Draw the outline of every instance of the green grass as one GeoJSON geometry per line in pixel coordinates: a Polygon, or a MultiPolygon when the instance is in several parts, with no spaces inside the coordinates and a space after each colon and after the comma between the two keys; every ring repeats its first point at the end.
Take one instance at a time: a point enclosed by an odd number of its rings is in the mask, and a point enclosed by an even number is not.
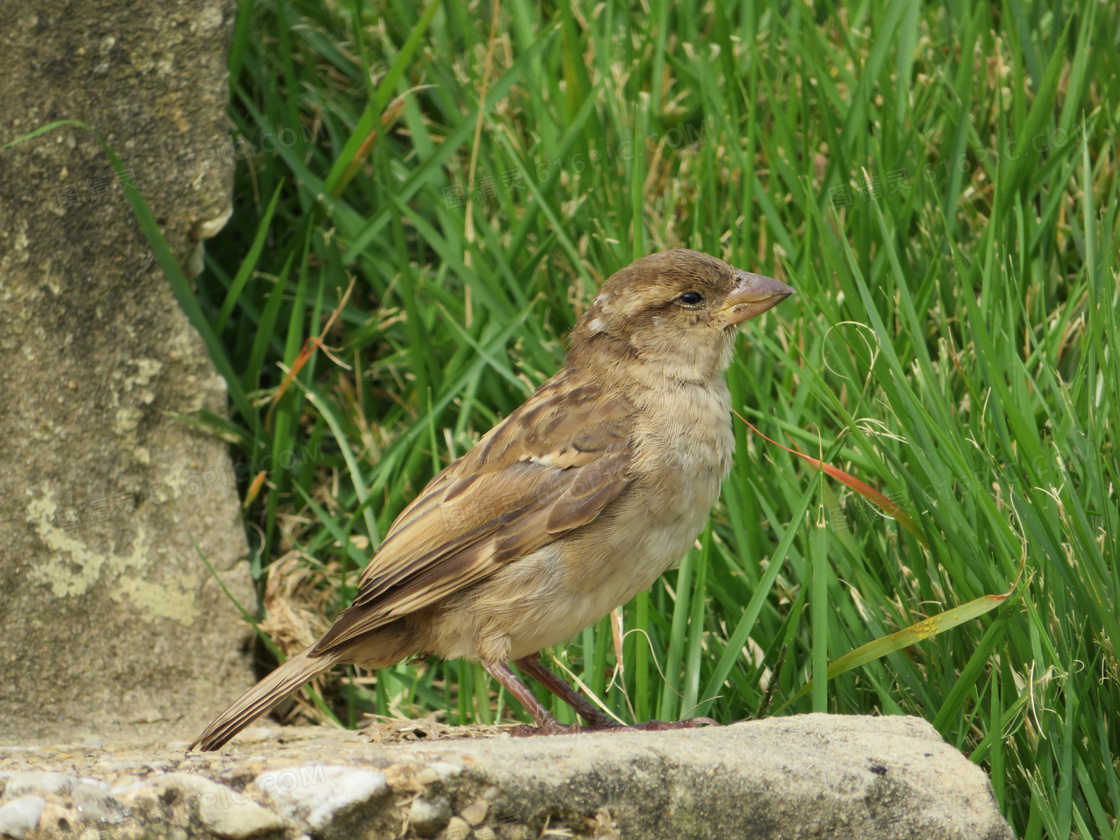
{"type": "MultiPolygon", "coordinates": [[[[1118,837],[1120,573],[1117,439],[1120,416],[1117,118],[1120,114],[1120,12],[1110,3],[959,3],[710,4],[691,2],[551,8],[513,0],[495,9],[482,3],[243,1],[232,51],[232,116],[247,156],[239,165],[234,220],[212,244],[196,295],[236,400],[230,418],[204,417],[267,482],[249,495],[252,572],[260,580],[277,557],[295,552],[313,573],[303,595],[340,610],[378,538],[429,477],[523,400],[563,359],[564,336],[603,278],[641,254],[689,245],[793,284],[800,294],[751,326],[728,378],[736,407],[764,433],[859,477],[911,512],[929,548],[842,485],[736,424],[737,462],[698,549],[625,610],[624,673],[612,680],[613,640],[606,620],[554,652],[559,661],[623,716],[674,718],[703,712],[725,721],[778,712],[918,714],[991,774],[1000,806],[1020,837],[1118,837]],[[843,654],[933,615],[1014,588],[997,609],[797,693],[843,654]],[[325,340],[275,402],[278,388],[309,337],[318,335],[352,280],[355,288],[325,340]]],[[[344,720],[366,711],[418,715],[445,708],[452,724],[521,715],[475,665],[436,662],[392,668],[329,693],[344,720]]]]}

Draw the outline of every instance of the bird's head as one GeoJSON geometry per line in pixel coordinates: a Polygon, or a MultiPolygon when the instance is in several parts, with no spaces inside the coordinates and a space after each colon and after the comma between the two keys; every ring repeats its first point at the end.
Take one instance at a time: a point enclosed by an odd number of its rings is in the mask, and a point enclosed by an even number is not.
{"type": "Polygon", "coordinates": [[[680,381],[702,381],[723,373],[730,363],[738,326],[771,308],[795,292],[790,286],[769,278],[736,269],[716,258],[692,250],[671,250],[642,258],[612,275],[601,287],[599,294],[571,333],[570,364],[589,361],[588,354],[657,371],[680,381]]]}

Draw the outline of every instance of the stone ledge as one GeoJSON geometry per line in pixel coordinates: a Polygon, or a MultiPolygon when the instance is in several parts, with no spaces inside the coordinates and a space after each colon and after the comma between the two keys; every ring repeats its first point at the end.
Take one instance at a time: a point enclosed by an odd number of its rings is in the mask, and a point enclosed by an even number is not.
{"type": "Polygon", "coordinates": [[[96,743],[67,747],[0,747],[0,835],[22,839],[141,840],[164,837],[271,840],[426,837],[448,840],[555,837],[620,838],[913,838],[923,840],[1013,837],[998,811],[987,777],[920,719],[808,715],[694,730],[658,733],[625,732],[513,740],[491,729],[491,737],[372,743],[369,734],[319,730],[250,730],[219,754],[184,753],[185,744],[112,749],[96,743]]]}

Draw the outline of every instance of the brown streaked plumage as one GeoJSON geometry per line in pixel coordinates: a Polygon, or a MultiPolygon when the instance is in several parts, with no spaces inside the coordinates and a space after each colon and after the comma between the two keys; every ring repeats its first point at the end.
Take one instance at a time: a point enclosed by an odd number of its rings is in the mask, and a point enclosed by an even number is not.
{"type": "Polygon", "coordinates": [[[784,300],[794,290],[777,281],[736,270],[719,260],[694,251],[674,250],[641,259],[610,277],[572,332],[565,366],[467,453],[437,475],[397,519],[360,578],[357,598],[313,646],[287,661],[217,717],[191,746],[216,750],[259,715],[315,675],[341,662],[379,669],[418,652],[479,662],[528,709],[541,732],[565,731],[507,666],[511,660],[571,705],[594,729],[612,726],[612,720],[539,664],[537,652],[576,633],[647,587],[694,543],[729,471],[733,447],[729,396],[723,375],[730,362],[738,325],[784,300]]]}

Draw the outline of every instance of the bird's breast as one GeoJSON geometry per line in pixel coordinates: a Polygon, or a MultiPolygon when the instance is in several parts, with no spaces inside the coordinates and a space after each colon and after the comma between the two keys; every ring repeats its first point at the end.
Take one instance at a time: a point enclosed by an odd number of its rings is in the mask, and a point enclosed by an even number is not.
{"type": "Polygon", "coordinates": [[[584,572],[591,589],[602,587],[606,598],[621,596],[621,601],[648,587],[664,570],[684,556],[702,531],[730,468],[735,443],[730,423],[730,397],[722,378],[702,386],[687,386],[648,400],[636,419],[630,485],[586,535],[604,547],[604,563],[598,568],[584,572]]]}
{"type": "Polygon", "coordinates": [[[555,568],[559,571],[551,600],[530,610],[533,620],[523,623],[524,633],[512,635],[514,652],[527,651],[566,638],[651,586],[668,567],[682,559],[703,529],[730,468],[734,445],[730,421],[730,397],[722,378],[706,387],[685,387],[640,406],[635,425],[631,483],[594,523],[563,541],[555,568]]]}
{"type": "Polygon", "coordinates": [[[730,420],[730,396],[723,378],[703,383],[686,383],[663,393],[651,394],[636,425],[634,468],[638,478],[664,484],[667,490],[665,503],[676,506],[694,500],[710,507],[718,495],[719,486],[730,470],[735,445],[730,420]]]}
{"type": "Polygon", "coordinates": [[[427,634],[425,649],[445,657],[490,658],[504,656],[515,659],[566,639],[649,587],[670,566],[685,555],[703,529],[730,467],[734,444],[730,421],[730,397],[722,379],[705,387],[687,386],[638,403],[633,425],[631,479],[625,490],[592,522],[527,557],[508,563],[497,575],[453,598],[439,610],[427,634]]]}

